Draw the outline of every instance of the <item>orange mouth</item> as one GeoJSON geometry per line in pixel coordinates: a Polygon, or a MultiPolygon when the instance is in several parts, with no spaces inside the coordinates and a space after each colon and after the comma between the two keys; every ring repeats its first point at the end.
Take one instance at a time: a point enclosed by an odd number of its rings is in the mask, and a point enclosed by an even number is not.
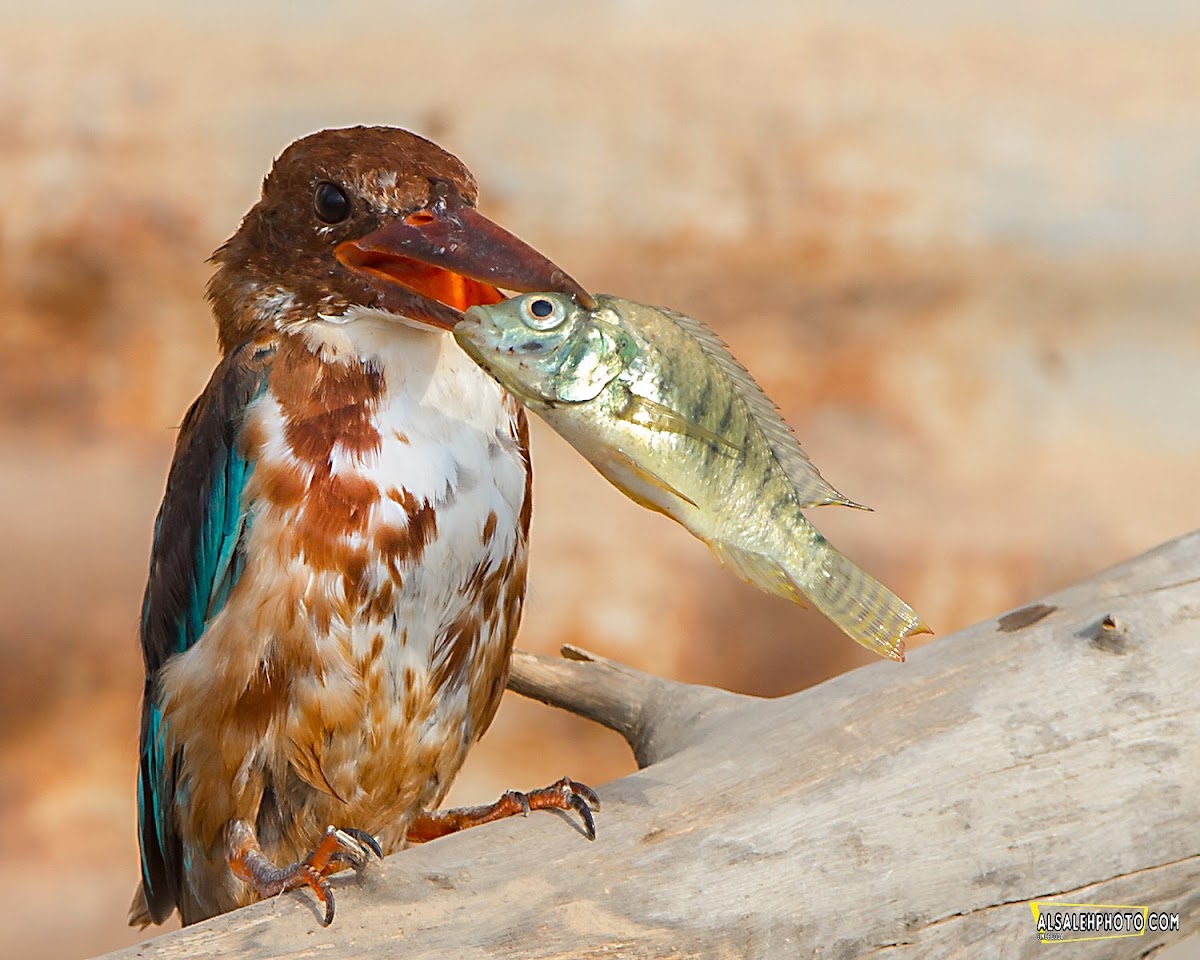
{"type": "MultiPolygon", "coordinates": [[[[399,256],[363,250],[351,242],[339,245],[335,252],[339,261],[350,270],[375,280],[377,286],[397,285],[422,298],[443,304],[460,313],[472,306],[494,304],[506,298],[496,287],[441,267],[404,256],[399,256]]],[[[443,329],[451,329],[454,325],[451,319],[440,316],[414,317],[443,329]]]]}

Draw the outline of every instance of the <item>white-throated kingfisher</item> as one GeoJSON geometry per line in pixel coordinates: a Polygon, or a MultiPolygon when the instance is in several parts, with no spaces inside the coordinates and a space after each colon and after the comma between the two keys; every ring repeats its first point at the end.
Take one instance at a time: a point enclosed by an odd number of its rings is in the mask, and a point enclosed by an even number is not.
{"type": "Polygon", "coordinates": [[[162,922],[177,908],[185,925],[289,889],[310,886],[333,918],[328,872],[467,826],[537,807],[575,809],[592,835],[593,791],[568,779],[530,794],[508,793],[492,806],[436,812],[471,746],[490,724],[505,686],[525,589],[531,479],[525,412],[443,334],[468,306],[501,300],[499,289],[587,294],[561,269],[475,211],[475,180],[456,157],[402,129],[361,127],[320,132],[288,146],[264,181],[261,198],[217,254],[209,290],[223,358],[183,421],[156,526],[140,625],[145,668],[138,792],[142,881],[131,908],[130,923],[162,922]]]}

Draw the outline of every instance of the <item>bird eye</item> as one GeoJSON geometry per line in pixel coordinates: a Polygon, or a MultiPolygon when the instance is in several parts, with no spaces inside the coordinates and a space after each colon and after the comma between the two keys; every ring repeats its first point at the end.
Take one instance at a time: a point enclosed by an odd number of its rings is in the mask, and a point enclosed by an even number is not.
{"type": "Polygon", "coordinates": [[[560,325],[566,318],[566,314],[562,304],[541,295],[535,295],[526,298],[523,304],[524,319],[527,325],[537,330],[550,330],[560,325]]]}
{"type": "Polygon", "coordinates": [[[317,185],[314,196],[314,209],[317,216],[321,221],[327,224],[335,224],[346,220],[350,213],[350,202],[343,189],[331,182],[323,181],[317,185]]]}

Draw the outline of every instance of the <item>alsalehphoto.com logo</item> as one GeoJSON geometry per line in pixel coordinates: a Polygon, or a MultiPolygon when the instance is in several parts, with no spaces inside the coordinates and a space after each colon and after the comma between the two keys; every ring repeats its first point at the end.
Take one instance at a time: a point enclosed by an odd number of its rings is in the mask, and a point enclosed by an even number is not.
{"type": "Polygon", "coordinates": [[[1179,931],[1179,914],[1151,910],[1145,905],[1103,905],[1036,901],[1031,903],[1037,934],[1042,943],[1122,938],[1143,936],[1146,932],[1179,931]]]}

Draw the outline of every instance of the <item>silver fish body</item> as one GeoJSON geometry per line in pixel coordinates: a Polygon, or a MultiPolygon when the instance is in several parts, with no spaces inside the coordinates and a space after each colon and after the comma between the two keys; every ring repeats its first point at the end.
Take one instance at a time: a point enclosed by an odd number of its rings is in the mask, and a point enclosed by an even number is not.
{"type": "Polygon", "coordinates": [[[670,516],[707,544],[721,561],[763,590],[797,602],[807,598],[844,632],[876,653],[902,661],[904,638],[929,630],[906,603],[832,547],[802,513],[803,509],[831,504],[859,507],[834,489],[817,471],[769,399],[713,332],[686,315],[605,295],[597,295],[595,309],[586,310],[565,294],[529,294],[489,306],[471,308],[453,333],[460,345],[480,365],[567,440],[611,482],[635,501],[670,516]]]}

